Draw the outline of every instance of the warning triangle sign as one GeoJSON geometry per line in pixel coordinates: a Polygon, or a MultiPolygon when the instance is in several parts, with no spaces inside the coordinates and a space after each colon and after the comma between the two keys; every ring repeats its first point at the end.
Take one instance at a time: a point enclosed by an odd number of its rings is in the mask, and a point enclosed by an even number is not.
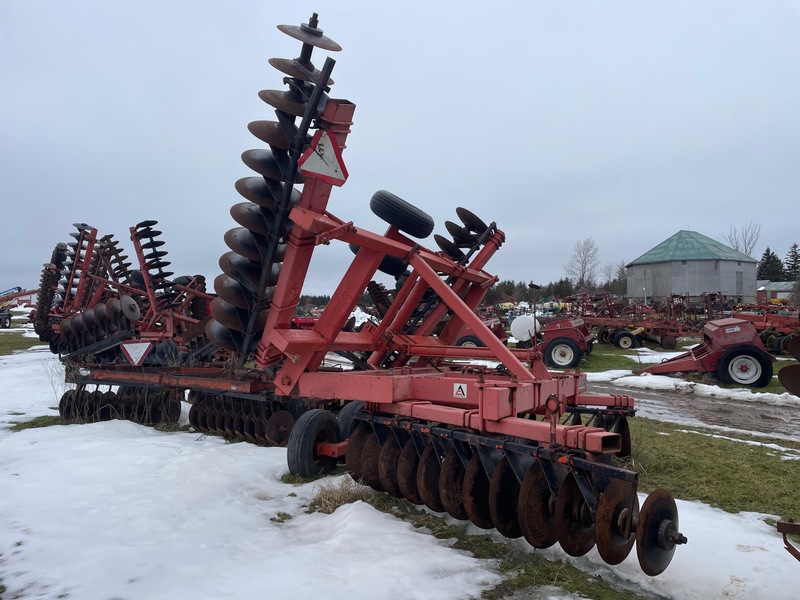
{"type": "Polygon", "coordinates": [[[328,135],[327,131],[319,130],[314,136],[309,147],[298,160],[299,169],[303,174],[327,183],[338,186],[343,185],[349,175],[342,160],[341,152],[335,139],[328,135]]]}
{"type": "Polygon", "coordinates": [[[134,341],[126,341],[121,344],[121,349],[132,366],[140,366],[152,348],[152,344],[150,342],[134,341]]]}

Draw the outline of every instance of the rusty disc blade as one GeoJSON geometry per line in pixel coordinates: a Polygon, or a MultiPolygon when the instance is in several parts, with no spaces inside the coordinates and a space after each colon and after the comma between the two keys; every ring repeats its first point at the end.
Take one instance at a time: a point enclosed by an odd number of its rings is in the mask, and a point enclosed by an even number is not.
{"type": "Polygon", "coordinates": [[[570,472],[561,485],[556,498],[555,509],[555,530],[559,543],[564,551],[571,556],[577,557],[586,554],[595,544],[595,526],[588,507],[584,499],[574,475],[570,472]]]}
{"type": "Polygon", "coordinates": [[[488,498],[490,515],[495,528],[504,536],[512,539],[521,537],[522,533],[520,528],[517,509],[520,485],[508,460],[505,456],[497,466],[490,481],[489,494],[488,498]]]}
{"type": "MultiPolygon", "coordinates": [[[[245,227],[238,227],[228,230],[224,235],[224,240],[227,246],[233,251],[249,260],[254,262],[262,260],[262,256],[256,243],[255,234],[245,227]]],[[[266,247],[266,240],[262,237],[263,246],[266,247]]]]}
{"type": "Polygon", "coordinates": [[[535,548],[547,548],[556,543],[557,539],[553,514],[555,501],[540,463],[536,461],[529,469],[522,481],[518,501],[518,515],[521,531],[526,540],[535,548]]]}
{"type": "Polygon", "coordinates": [[[362,449],[360,466],[363,482],[370,487],[378,491],[384,491],[379,476],[379,467],[381,452],[381,444],[374,432],[367,436],[362,449]]]}
{"type": "Polygon", "coordinates": [[[288,441],[289,435],[294,424],[294,418],[289,411],[283,410],[277,410],[267,419],[266,423],[265,434],[269,443],[278,446],[284,446],[288,441]]]}
{"type": "Polygon", "coordinates": [[[490,529],[494,526],[491,518],[488,495],[490,483],[477,452],[472,457],[466,468],[464,477],[463,498],[464,507],[471,522],[478,527],[484,529],[490,529]]]}
{"type": "MultiPolygon", "coordinates": [[[[235,188],[239,194],[248,200],[262,207],[269,209],[274,210],[277,205],[275,196],[273,195],[267,182],[263,177],[246,177],[238,179],[235,183],[235,188]]],[[[279,194],[281,185],[276,182],[272,182],[276,192],[279,194]]]]}
{"type": "Polygon", "coordinates": [[[455,243],[460,246],[472,246],[477,241],[477,237],[470,233],[466,228],[462,227],[451,221],[445,221],[445,226],[448,232],[453,238],[455,243]]]}
{"type": "Polygon", "coordinates": [[[597,550],[605,562],[611,565],[616,565],[622,562],[628,555],[633,547],[636,537],[636,524],[639,513],[639,504],[635,486],[622,481],[615,479],[606,487],[601,496],[597,507],[595,531],[597,550]],[[624,533],[627,526],[628,532],[627,537],[624,533]]]}
{"type": "Polygon", "coordinates": [[[62,420],[67,420],[68,416],[66,415],[71,414],[71,405],[75,394],[74,390],[68,390],[63,393],[59,401],[58,409],[59,411],[59,415],[62,420]]]}
{"type": "Polygon", "coordinates": [[[200,428],[198,422],[198,414],[199,410],[198,409],[197,404],[192,404],[189,410],[188,418],[190,426],[197,430],[201,429],[200,428]]]}
{"type": "Polygon", "coordinates": [[[792,355],[796,360],[800,361],[800,335],[796,335],[783,345],[788,353],[792,355]]]}
{"type": "Polygon", "coordinates": [[[224,349],[235,351],[241,351],[244,341],[241,333],[237,331],[231,330],[212,318],[207,323],[204,330],[207,337],[216,345],[224,349]]]}
{"type": "Polygon", "coordinates": [[[438,234],[434,234],[434,240],[441,250],[445,252],[449,257],[458,262],[464,259],[465,255],[454,242],[438,234]]]}
{"type": "Polygon", "coordinates": [[[276,90],[261,90],[258,94],[263,101],[274,108],[293,116],[300,117],[304,116],[307,104],[304,100],[298,100],[296,96],[290,93],[276,90]]]}
{"type": "MultiPolygon", "coordinates": [[[[312,73],[310,77],[303,72],[300,67],[301,63],[296,59],[270,58],[268,62],[272,66],[283,73],[294,78],[311,83],[320,84],[319,80],[321,73],[318,69],[314,68],[310,62],[304,66],[306,70],[312,73]]],[[[335,83],[330,76],[326,85],[331,86],[335,83]]]]}
{"type": "Polygon", "coordinates": [[[434,443],[430,442],[420,456],[417,471],[417,487],[420,497],[425,505],[430,509],[437,512],[444,512],[444,507],[441,500],[439,492],[439,483],[441,467],[434,443]]]}
{"type": "Polygon", "coordinates": [[[424,504],[417,488],[417,470],[419,463],[419,457],[413,440],[409,440],[403,447],[398,460],[397,473],[398,485],[404,498],[413,504],[424,504]]]}
{"type": "Polygon", "coordinates": [[[138,321],[141,316],[141,312],[140,308],[136,302],[132,297],[125,295],[120,298],[121,314],[130,321],[138,321]]]}
{"type": "Polygon", "coordinates": [[[361,463],[361,456],[364,445],[369,435],[374,435],[369,424],[363,421],[359,421],[355,428],[351,432],[346,450],[345,459],[346,466],[349,471],[351,476],[356,481],[362,480],[361,463]]]}
{"type": "Polygon", "coordinates": [[[232,205],[230,212],[231,215],[235,221],[250,231],[263,236],[269,235],[270,231],[270,225],[274,219],[274,213],[271,211],[266,211],[257,205],[251,202],[242,202],[232,205]]]}
{"type": "Polygon", "coordinates": [[[284,181],[284,175],[280,168],[279,164],[271,150],[261,149],[251,149],[243,152],[241,157],[244,164],[264,177],[278,181],[284,181]]]}
{"type": "Polygon", "coordinates": [[[261,263],[252,261],[238,253],[231,251],[220,256],[219,265],[224,274],[225,273],[240,282],[244,277],[251,283],[253,288],[258,288],[262,269],[261,263]]]}
{"type": "Polygon", "coordinates": [[[674,499],[670,493],[663,489],[657,489],[648,496],[642,507],[637,525],[636,534],[637,557],[641,568],[647,575],[654,576],[658,575],[664,571],[670,563],[674,554],[675,544],[665,538],[665,533],[671,529],[678,532],[678,513],[674,499]]]}
{"type": "Polygon", "coordinates": [[[252,121],[247,126],[249,131],[256,137],[273,147],[285,150],[288,150],[290,146],[289,141],[284,133],[280,123],[276,121],[266,120],[252,121]]]}
{"type": "Polygon", "coordinates": [[[467,520],[468,516],[464,507],[463,498],[463,483],[465,471],[464,465],[455,448],[449,448],[446,453],[442,461],[439,482],[439,493],[442,504],[447,513],[456,519],[467,520]]]}
{"type": "Polygon", "coordinates": [[[230,397],[229,402],[224,411],[224,422],[223,426],[225,437],[229,439],[235,438],[234,422],[236,418],[237,409],[233,404],[237,400],[230,397]]]}
{"type": "Polygon", "coordinates": [[[309,24],[303,24],[299,26],[291,25],[278,25],[277,28],[282,32],[303,43],[329,51],[337,52],[342,50],[340,45],[327,36],[323,35],[323,30],[309,24]]]}
{"type": "Polygon", "coordinates": [[[382,446],[381,451],[378,468],[378,473],[381,485],[384,491],[397,498],[404,497],[398,483],[397,472],[398,463],[402,448],[394,435],[390,434],[382,446]]]}
{"type": "Polygon", "coordinates": [[[221,298],[214,298],[210,305],[210,310],[212,318],[227,328],[239,332],[243,332],[246,326],[248,316],[246,312],[238,309],[234,306],[226,302],[221,298]]]}
{"type": "Polygon", "coordinates": [[[461,207],[457,207],[456,212],[459,218],[464,224],[466,229],[467,229],[481,236],[488,228],[485,222],[478,217],[473,213],[465,208],[461,207]]]}
{"type": "Polygon", "coordinates": [[[240,309],[247,310],[251,307],[255,296],[247,290],[237,281],[225,274],[221,274],[216,277],[214,281],[214,289],[218,296],[230,304],[240,309]]]}
{"type": "Polygon", "coordinates": [[[800,365],[790,365],[780,370],[778,374],[778,378],[781,384],[792,394],[800,397],[800,365]]]}

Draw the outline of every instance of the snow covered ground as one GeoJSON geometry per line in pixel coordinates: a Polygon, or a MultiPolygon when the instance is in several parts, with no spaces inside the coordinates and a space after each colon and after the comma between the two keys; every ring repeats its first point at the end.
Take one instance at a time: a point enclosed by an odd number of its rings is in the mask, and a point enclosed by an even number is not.
{"type": "MultiPolygon", "coordinates": [[[[471,598],[500,581],[492,561],[474,559],[404,522],[361,503],[344,506],[331,515],[304,512],[321,481],[297,486],[280,482],[287,469],[284,449],[255,447],[191,433],[165,433],[124,421],[9,431],[9,423],[53,414],[64,385],[61,365],[43,346],[0,359],[0,582],[7,587],[6,598],[138,599],[149,598],[471,598]]],[[[636,592],[677,599],[741,598],[779,600],[796,598],[800,564],[785,551],[780,536],[756,514],[729,514],[696,502],[678,501],[682,529],[690,544],[678,548],[672,564],[659,578],[642,575],[634,554],[614,569],[603,564],[595,550],[574,562],[583,569],[636,592]]],[[[544,588],[542,598],[566,598],[559,590],[544,588]]],[[[566,558],[557,547],[544,552],[552,558],[566,558]]],[[[799,461],[787,461],[787,468],[800,468],[799,461]]],[[[523,540],[513,542],[529,549],[523,540]]]]}

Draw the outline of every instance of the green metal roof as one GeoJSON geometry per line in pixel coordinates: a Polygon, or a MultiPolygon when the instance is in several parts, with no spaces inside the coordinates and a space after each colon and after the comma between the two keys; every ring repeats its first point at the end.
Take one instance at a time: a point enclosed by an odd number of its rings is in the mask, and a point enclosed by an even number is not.
{"type": "Polygon", "coordinates": [[[721,260],[751,262],[755,264],[756,260],[719,242],[697,232],[685,230],[681,230],[663,242],[625,266],[666,262],[690,260],[721,260]]]}

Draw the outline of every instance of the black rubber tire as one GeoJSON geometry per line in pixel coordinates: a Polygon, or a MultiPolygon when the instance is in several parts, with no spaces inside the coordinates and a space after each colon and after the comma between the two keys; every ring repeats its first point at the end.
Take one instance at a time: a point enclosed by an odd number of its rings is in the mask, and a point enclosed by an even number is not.
{"type": "Polygon", "coordinates": [[[471,335],[467,335],[458,339],[455,343],[456,346],[479,347],[484,347],[485,345],[478,337],[471,335]]]}
{"type": "Polygon", "coordinates": [[[354,415],[363,408],[364,404],[362,401],[350,401],[341,409],[338,415],[338,420],[340,432],[340,439],[344,440],[349,438],[354,428],[355,424],[354,415]]]}
{"type": "Polygon", "coordinates": [[[637,348],[639,345],[637,337],[631,333],[626,331],[622,331],[615,334],[613,338],[613,344],[617,347],[623,349],[628,349],[637,348]]]}
{"type": "Polygon", "coordinates": [[[545,364],[549,367],[561,369],[573,368],[577,367],[581,360],[583,354],[578,345],[574,340],[564,337],[552,339],[547,345],[544,352],[544,358],[545,364]]]}
{"type": "MultiPolygon", "coordinates": [[[[409,266],[401,260],[393,256],[385,255],[378,267],[378,270],[391,276],[398,277],[404,273],[409,266]]],[[[349,246],[351,250],[354,254],[357,254],[361,247],[351,243],[349,246]]]]}
{"type": "Polygon", "coordinates": [[[374,214],[391,225],[411,236],[423,239],[429,236],[433,232],[434,224],[432,217],[420,209],[391,193],[385,190],[380,190],[374,193],[370,201],[370,208],[374,214]]]}
{"type": "Polygon", "coordinates": [[[11,325],[11,321],[10,317],[5,316],[7,317],[4,317],[0,318],[0,326],[4,329],[9,329],[11,325]]]}
{"type": "Polygon", "coordinates": [[[328,411],[320,409],[313,409],[303,414],[295,424],[289,436],[287,451],[287,460],[290,473],[304,477],[312,477],[329,472],[337,465],[337,458],[326,456],[319,456],[315,454],[315,445],[322,441],[336,443],[340,441],[338,422],[333,414],[328,411]]]}
{"type": "Polygon", "coordinates": [[[286,408],[295,420],[296,421],[304,414],[310,410],[310,408],[303,399],[295,398],[290,400],[286,408]]]}
{"type": "Polygon", "coordinates": [[[741,345],[727,349],[720,358],[717,364],[717,374],[720,381],[724,383],[758,388],[767,386],[773,377],[773,368],[772,363],[768,355],[757,347],[741,345]],[[737,364],[752,368],[754,373],[745,376],[737,376],[735,368],[737,364]]]}

